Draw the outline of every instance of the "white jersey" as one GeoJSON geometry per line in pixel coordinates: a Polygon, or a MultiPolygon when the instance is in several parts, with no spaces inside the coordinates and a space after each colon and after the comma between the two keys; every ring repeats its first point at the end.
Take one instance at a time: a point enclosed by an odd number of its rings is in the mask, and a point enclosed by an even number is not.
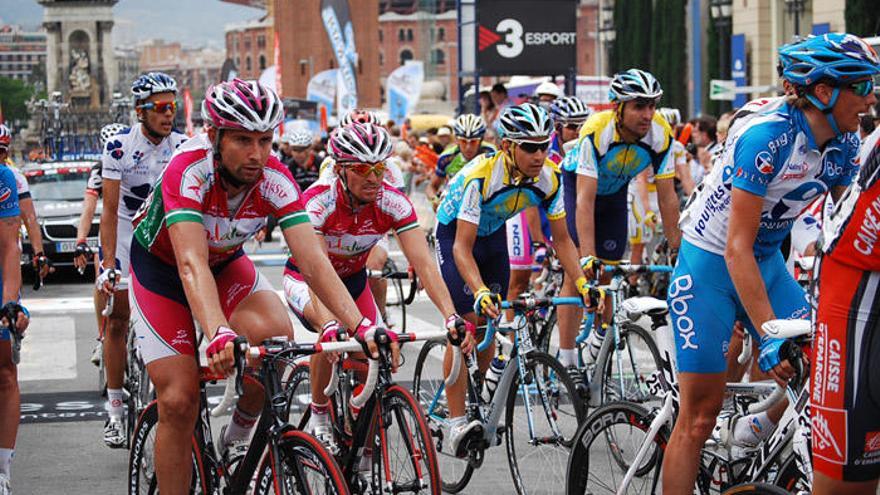
{"type": "Polygon", "coordinates": [[[142,124],[138,123],[110,139],[106,144],[102,159],[102,178],[106,180],[119,180],[120,184],[118,213],[120,224],[124,222],[130,224],[136,213],[148,196],[177,147],[187,139],[185,135],[174,131],[155,146],[143,133],[142,124]]]}
{"type": "Polygon", "coordinates": [[[13,173],[15,177],[16,182],[18,199],[20,200],[30,198],[29,185],[26,178],[22,172],[17,167],[13,166],[9,166],[13,173]]]}

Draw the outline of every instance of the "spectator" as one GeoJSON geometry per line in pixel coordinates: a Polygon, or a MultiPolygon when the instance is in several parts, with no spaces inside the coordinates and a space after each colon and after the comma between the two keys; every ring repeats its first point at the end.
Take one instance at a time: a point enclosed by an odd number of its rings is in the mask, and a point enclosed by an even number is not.
{"type": "Polygon", "coordinates": [[[441,126],[437,131],[437,141],[441,144],[443,148],[440,152],[446,149],[451,144],[452,140],[452,133],[450,128],[446,126],[441,126]]]}
{"type": "Polygon", "coordinates": [[[481,110],[481,115],[488,126],[497,116],[496,108],[489,91],[481,91],[479,94],[479,98],[481,110]]]}
{"type": "Polygon", "coordinates": [[[694,121],[694,130],[692,134],[692,139],[693,143],[696,147],[696,157],[702,168],[705,175],[711,170],[713,155],[721,149],[717,142],[717,120],[714,116],[705,115],[698,118],[694,121]]]}

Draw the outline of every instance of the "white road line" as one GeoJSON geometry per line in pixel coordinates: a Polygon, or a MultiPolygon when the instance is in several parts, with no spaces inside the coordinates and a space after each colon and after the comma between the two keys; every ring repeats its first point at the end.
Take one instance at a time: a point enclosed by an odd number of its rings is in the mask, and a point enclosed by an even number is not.
{"type": "Polygon", "coordinates": [[[70,379],[76,378],[76,360],[75,323],[73,318],[68,316],[47,316],[33,319],[22,342],[21,360],[18,366],[18,377],[20,381],[70,379]]]}

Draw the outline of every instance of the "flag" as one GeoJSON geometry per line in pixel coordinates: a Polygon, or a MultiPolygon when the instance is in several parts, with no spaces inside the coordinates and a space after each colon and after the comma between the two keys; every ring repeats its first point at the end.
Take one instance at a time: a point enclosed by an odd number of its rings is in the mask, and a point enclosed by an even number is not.
{"type": "Polygon", "coordinates": [[[184,88],[183,94],[186,128],[186,132],[187,136],[191,137],[195,134],[194,129],[193,121],[192,120],[193,102],[189,88],[184,88]]]}

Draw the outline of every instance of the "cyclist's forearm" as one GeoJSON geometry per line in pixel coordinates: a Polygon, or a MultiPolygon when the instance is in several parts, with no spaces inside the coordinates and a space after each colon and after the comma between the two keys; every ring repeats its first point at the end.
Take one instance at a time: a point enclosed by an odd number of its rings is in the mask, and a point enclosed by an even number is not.
{"type": "Polygon", "coordinates": [[[22,221],[23,221],[33,248],[35,254],[43,251],[43,241],[33,202],[30,198],[20,200],[20,208],[22,221]]]}
{"type": "Polygon", "coordinates": [[[528,231],[532,242],[544,242],[544,237],[541,226],[541,221],[538,207],[531,207],[524,210],[528,231]]]}
{"type": "Polygon", "coordinates": [[[104,185],[103,207],[102,211],[99,231],[103,257],[103,264],[104,268],[113,268],[115,265],[115,256],[118,222],[118,202],[119,190],[118,181],[114,186],[113,181],[105,180],[104,185]]]}
{"type": "Polygon", "coordinates": [[[564,217],[563,219],[551,220],[550,225],[551,231],[554,241],[554,246],[559,260],[567,277],[571,277],[570,280],[574,281],[585,275],[580,267],[579,259],[577,251],[569,235],[564,217]]]}
{"type": "Polygon", "coordinates": [[[680,215],[678,198],[675,192],[674,185],[672,179],[664,179],[657,182],[660,210],[664,233],[668,241],[670,249],[679,249],[681,240],[681,233],[679,225],[679,219],[680,215]]]}
{"type": "Polygon", "coordinates": [[[219,326],[229,326],[221,307],[215,279],[208,266],[207,253],[202,257],[195,253],[181,255],[177,253],[178,259],[178,269],[188,303],[207,338],[211,340],[219,326]]]}
{"type": "Polygon", "coordinates": [[[433,304],[440,310],[444,317],[450,315],[455,312],[448,289],[443,280],[431,254],[421,229],[415,228],[398,235],[398,239],[405,256],[414,269],[433,304]]]}
{"type": "Polygon", "coordinates": [[[735,247],[728,249],[725,255],[725,259],[732,282],[751,322],[759,332],[763,333],[760,329],[761,324],[775,318],[774,312],[770,303],[766,288],[756,260],[750,245],[747,250],[739,249],[735,247]]]}
{"type": "Polygon", "coordinates": [[[96,209],[98,197],[92,194],[86,194],[83,203],[83,211],[80,217],[77,229],[77,240],[87,239],[96,209]]]}

